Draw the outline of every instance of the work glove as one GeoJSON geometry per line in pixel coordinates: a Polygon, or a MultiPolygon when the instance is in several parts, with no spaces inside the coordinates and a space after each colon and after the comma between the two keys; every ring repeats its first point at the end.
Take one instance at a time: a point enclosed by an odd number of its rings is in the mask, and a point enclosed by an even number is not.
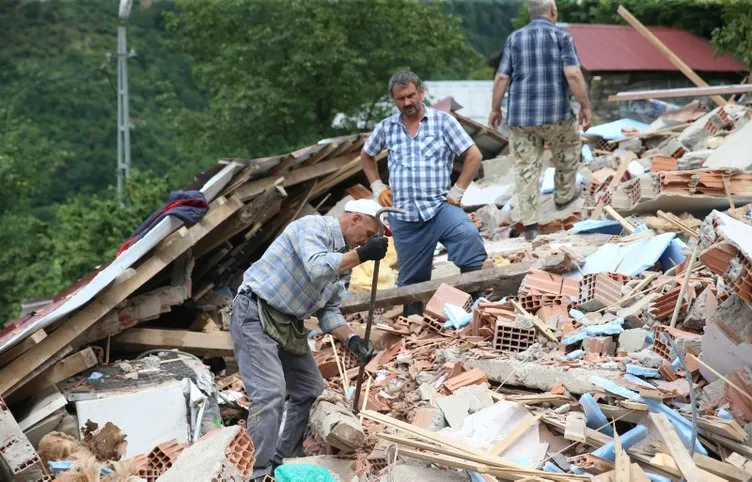
{"type": "Polygon", "coordinates": [[[365,340],[358,335],[352,335],[347,342],[347,349],[357,356],[362,363],[367,363],[373,357],[374,351],[374,344],[369,340],[365,340]]]}
{"type": "Polygon", "coordinates": [[[386,254],[388,246],[388,238],[384,236],[375,236],[370,238],[361,246],[355,249],[358,255],[361,263],[362,263],[368,260],[376,261],[384,258],[386,254]]]}
{"type": "Polygon", "coordinates": [[[371,185],[371,189],[373,193],[373,198],[381,205],[385,207],[390,207],[393,205],[392,190],[387,186],[380,180],[376,180],[371,185]]]}
{"type": "Polygon", "coordinates": [[[466,190],[461,188],[455,183],[450,190],[447,196],[447,201],[451,204],[456,206],[460,206],[461,201],[464,194],[466,190]]]}

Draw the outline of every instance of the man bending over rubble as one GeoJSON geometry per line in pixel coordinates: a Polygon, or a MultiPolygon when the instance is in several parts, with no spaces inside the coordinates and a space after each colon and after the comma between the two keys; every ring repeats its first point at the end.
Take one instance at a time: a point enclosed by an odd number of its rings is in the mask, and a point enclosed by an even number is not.
{"type": "Polygon", "coordinates": [[[515,172],[517,197],[527,240],[531,241],[538,235],[538,219],[540,204],[539,179],[542,167],[542,159],[544,142],[550,148],[555,169],[555,188],[554,201],[557,209],[564,209],[580,196],[581,188],[576,182],[577,170],[581,149],[578,125],[569,102],[570,89],[580,104],[579,120],[584,129],[588,127],[591,119],[591,107],[576,51],[570,34],[555,25],[558,13],[554,0],[529,0],[528,12],[532,20],[527,26],[515,31],[508,37],[497,73],[493,90],[492,109],[488,121],[489,127],[496,128],[501,121],[501,102],[509,85],[509,99],[506,123],[510,131],[510,147],[515,159],[515,172]]]}
{"type": "MultiPolygon", "coordinates": [[[[433,254],[438,241],[447,247],[449,259],[464,272],[480,270],[487,256],[479,231],[459,205],[465,190],[478,172],[482,158],[480,151],[453,115],[423,105],[424,91],[420,80],[414,72],[400,71],[389,80],[389,92],[399,112],[381,121],[366,142],[361,153],[362,165],[375,197],[383,205],[403,209],[405,214],[389,214],[389,224],[393,233],[399,268],[398,287],[431,279],[433,254]],[[389,151],[388,164],[390,189],[381,181],[375,158],[385,147],[389,151]],[[457,182],[450,188],[450,180],[455,156],[463,157],[463,166],[457,182]]],[[[422,314],[422,303],[418,301],[404,305],[404,315],[422,314]]]]}
{"type": "Polygon", "coordinates": [[[330,332],[363,361],[369,360],[373,352],[373,345],[352,332],[346,323],[339,309],[353,267],[368,260],[383,259],[389,244],[386,237],[377,237],[378,225],[374,216],[380,207],[374,200],[354,200],[345,205],[345,213],[338,218],[323,216],[306,216],[290,224],[255,263],[245,272],[243,281],[233,302],[230,330],[238,366],[250,403],[247,428],[256,450],[256,460],[252,480],[261,480],[287,457],[299,455],[312,403],[324,390],[324,382],[307,343],[307,333],[302,320],[315,314],[323,331],[330,332]],[[283,432],[278,437],[285,403],[285,395],[289,396],[283,432]]]}

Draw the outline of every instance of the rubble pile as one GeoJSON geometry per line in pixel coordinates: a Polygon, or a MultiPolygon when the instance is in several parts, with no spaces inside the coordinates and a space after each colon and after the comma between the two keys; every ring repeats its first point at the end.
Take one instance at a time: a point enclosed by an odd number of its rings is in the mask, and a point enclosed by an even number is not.
{"type": "MultiPolygon", "coordinates": [[[[312,407],[304,457],[285,461],[282,467],[302,464],[322,467],[342,480],[468,480],[547,480],[751,480],[752,474],[752,176],[746,156],[752,110],[731,103],[708,112],[694,102],[639,131],[623,129],[624,124],[597,126],[583,134],[587,141],[580,170],[585,195],[562,211],[553,208],[551,171],[542,174],[541,235],[530,243],[518,236],[520,216],[504,137],[454,112],[485,155],[483,177],[468,188],[462,204],[484,238],[489,258],[483,270],[460,274],[438,246],[432,281],[396,288],[393,273],[380,280],[371,338],[378,352],[366,366],[358,407],[352,407],[359,368],[357,357],[309,318],[309,344],[327,388],[312,407]],[[423,315],[402,316],[403,303],[424,301],[423,315]]],[[[285,155],[248,161],[225,160],[197,178],[187,190],[200,191],[211,207],[201,220],[189,227],[173,215],[163,219],[116,257],[32,312],[6,324],[0,334],[0,460],[10,480],[247,480],[254,464],[254,447],[245,429],[249,402],[237,371],[228,326],[231,301],[245,269],[289,222],[303,215],[338,214],[346,200],[369,197],[357,155],[367,135],[327,140],[285,155]]],[[[351,293],[340,306],[353,330],[363,335],[371,293],[351,293]]],[[[439,105],[458,107],[452,100],[439,105]]]]}

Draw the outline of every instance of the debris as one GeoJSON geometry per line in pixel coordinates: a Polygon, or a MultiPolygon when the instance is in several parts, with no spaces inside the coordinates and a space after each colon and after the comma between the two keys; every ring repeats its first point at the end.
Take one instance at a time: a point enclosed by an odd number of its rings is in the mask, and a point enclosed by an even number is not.
{"type": "Polygon", "coordinates": [[[364,430],[357,417],[353,415],[335,395],[325,391],[314,403],[310,416],[310,421],[313,433],[330,445],[345,451],[353,451],[361,446],[365,438],[364,430]]]}

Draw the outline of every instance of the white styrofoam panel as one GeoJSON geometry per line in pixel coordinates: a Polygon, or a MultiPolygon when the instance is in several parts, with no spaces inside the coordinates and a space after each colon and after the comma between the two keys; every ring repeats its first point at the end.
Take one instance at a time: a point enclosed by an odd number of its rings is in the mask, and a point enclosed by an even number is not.
{"type": "Polygon", "coordinates": [[[125,458],[147,453],[159,444],[174,439],[181,443],[186,443],[189,439],[190,428],[187,417],[187,404],[183,393],[182,384],[177,380],[159,386],[123,394],[102,394],[103,398],[76,402],[79,426],[84,426],[87,420],[98,423],[100,427],[111,421],[126,434],[128,443],[125,458]]]}

